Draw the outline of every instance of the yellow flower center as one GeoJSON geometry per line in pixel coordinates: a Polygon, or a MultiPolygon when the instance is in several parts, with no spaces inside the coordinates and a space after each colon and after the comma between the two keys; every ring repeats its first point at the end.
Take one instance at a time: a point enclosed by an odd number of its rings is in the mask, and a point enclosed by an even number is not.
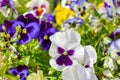
{"type": "Polygon", "coordinates": [[[48,36],[47,35],[43,37],[44,40],[48,40],[48,36]]]}
{"type": "Polygon", "coordinates": [[[43,11],[43,9],[42,8],[38,8],[37,11],[38,13],[42,13],[43,11]]]}
{"type": "Polygon", "coordinates": [[[67,52],[63,52],[63,55],[66,56],[67,54],[67,52]]]}
{"type": "Polygon", "coordinates": [[[26,28],[25,30],[24,28],[22,31],[23,34],[26,34],[27,32],[26,28]]]}

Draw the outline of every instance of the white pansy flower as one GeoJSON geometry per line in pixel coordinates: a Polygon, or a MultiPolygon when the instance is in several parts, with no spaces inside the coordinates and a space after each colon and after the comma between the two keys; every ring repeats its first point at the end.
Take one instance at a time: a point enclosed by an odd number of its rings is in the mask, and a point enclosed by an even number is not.
{"type": "Polygon", "coordinates": [[[77,63],[82,61],[83,59],[84,53],[84,49],[80,44],[80,38],[81,40],[79,33],[78,33],[72,29],[69,29],[63,32],[58,32],[51,36],[50,38],[51,42],[51,46],[49,52],[49,53],[52,58],[50,61],[50,65],[55,69],[59,71],[61,71],[65,68],[77,63]]]}

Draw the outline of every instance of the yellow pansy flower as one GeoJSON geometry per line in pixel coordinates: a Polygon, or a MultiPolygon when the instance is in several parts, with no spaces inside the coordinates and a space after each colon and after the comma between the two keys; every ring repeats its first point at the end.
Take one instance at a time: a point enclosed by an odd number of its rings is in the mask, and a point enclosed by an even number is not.
{"type": "Polygon", "coordinates": [[[62,21],[64,21],[71,16],[75,15],[74,14],[73,11],[70,10],[70,8],[66,8],[62,7],[59,3],[55,9],[56,15],[56,23],[60,25],[64,22],[62,21]]]}

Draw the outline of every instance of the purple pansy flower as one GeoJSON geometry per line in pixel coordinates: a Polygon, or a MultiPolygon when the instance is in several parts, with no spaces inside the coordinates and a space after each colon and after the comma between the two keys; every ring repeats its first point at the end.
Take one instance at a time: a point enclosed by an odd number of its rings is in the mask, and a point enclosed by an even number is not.
{"type": "Polygon", "coordinates": [[[51,14],[45,14],[45,18],[48,19],[46,20],[54,23],[57,22],[55,20],[55,16],[54,16],[51,14]]]}
{"type": "Polygon", "coordinates": [[[40,28],[40,34],[38,38],[38,39],[43,50],[48,50],[51,44],[51,42],[49,38],[49,37],[58,31],[57,29],[53,27],[53,25],[49,22],[44,21],[46,20],[40,20],[40,26],[41,30],[40,28]]]}
{"type": "Polygon", "coordinates": [[[66,29],[71,27],[72,26],[73,28],[74,26],[76,30],[80,25],[81,25],[85,22],[80,18],[76,17],[77,18],[68,19],[68,20],[64,22],[63,26],[63,30],[66,30],[66,29]],[[64,29],[64,28],[65,28],[65,29],[64,29]]]}
{"type": "MultiPolygon", "coordinates": [[[[82,5],[86,2],[88,1],[86,0],[70,0],[70,9],[73,10],[74,10],[75,6],[81,7],[80,6],[82,5]]],[[[83,7],[84,9],[86,8],[84,7],[83,7]]],[[[69,5],[69,2],[68,3],[69,5]]]]}
{"type": "Polygon", "coordinates": [[[15,75],[16,76],[20,76],[20,80],[26,80],[26,76],[28,75],[28,67],[24,65],[25,66],[20,65],[16,68],[11,68],[9,69],[9,73],[15,75]]]}
{"type": "Polygon", "coordinates": [[[4,16],[5,15],[7,17],[8,17],[10,12],[8,9],[10,7],[14,12],[16,18],[18,16],[18,13],[14,5],[14,1],[13,0],[0,0],[0,8],[4,16]],[[7,8],[4,8],[7,7],[7,8]],[[6,9],[7,9],[7,10],[6,9]],[[8,10],[8,11],[7,11],[8,10]],[[6,11],[7,11],[7,12],[6,11]],[[8,12],[9,11],[9,12],[8,12]]]}
{"type": "Polygon", "coordinates": [[[14,22],[12,26],[18,26],[19,25],[20,26],[22,30],[20,34],[21,37],[20,38],[17,42],[20,44],[25,44],[29,42],[30,41],[32,40],[30,39],[36,38],[38,36],[40,28],[39,25],[39,20],[36,18],[31,14],[26,14],[28,15],[23,15],[19,16],[15,22],[14,22]]]}
{"type": "Polygon", "coordinates": [[[68,29],[68,30],[62,32],[58,32],[51,36],[50,39],[52,43],[49,50],[49,53],[52,58],[50,61],[50,63],[51,67],[52,67],[57,70],[60,71],[62,71],[64,68],[74,65],[74,64],[82,62],[84,53],[84,49],[80,44],[80,37],[79,33],[76,32],[76,31],[68,29]]]}

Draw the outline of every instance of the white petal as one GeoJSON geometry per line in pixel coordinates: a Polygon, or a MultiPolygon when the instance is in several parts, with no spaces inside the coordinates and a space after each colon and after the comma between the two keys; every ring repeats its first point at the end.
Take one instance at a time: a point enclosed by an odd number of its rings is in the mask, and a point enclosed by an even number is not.
{"type": "Polygon", "coordinates": [[[52,57],[59,56],[60,55],[57,50],[58,46],[57,46],[53,43],[52,43],[49,50],[49,55],[52,57]]]}
{"type": "Polygon", "coordinates": [[[45,5],[47,10],[49,9],[49,5],[48,1],[44,0],[31,0],[31,1],[27,3],[26,7],[30,7],[31,9],[36,6],[40,7],[41,5],[45,5]]]}
{"type": "Polygon", "coordinates": [[[86,72],[84,67],[80,64],[76,65],[74,65],[65,69],[62,73],[62,79],[65,80],[88,80],[86,76],[86,72]]]}
{"type": "Polygon", "coordinates": [[[112,70],[116,69],[115,68],[114,63],[112,59],[113,58],[107,57],[104,62],[103,66],[105,67],[103,68],[110,68],[112,70]]]}
{"type": "Polygon", "coordinates": [[[50,58],[50,63],[51,67],[58,71],[62,71],[65,67],[65,65],[61,66],[60,66],[56,63],[56,59],[52,58],[51,60],[50,58]]]}
{"type": "Polygon", "coordinates": [[[50,38],[51,42],[60,47],[64,48],[66,50],[72,49],[79,45],[80,43],[80,38],[81,40],[79,33],[78,33],[72,29],[69,29],[63,32],[58,32],[51,36],[50,38]]]}
{"type": "Polygon", "coordinates": [[[75,52],[73,56],[70,57],[74,60],[77,60],[79,62],[83,62],[84,53],[84,49],[83,46],[79,45],[79,46],[72,50],[76,51],[75,52]]]}
{"type": "Polygon", "coordinates": [[[96,63],[97,60],[97,54],[94,48],[92,46],[89,45],[89,46],[86,46],[84,47],[84,61],[87,62],[89,61],[90,62],[90,65],[93,65],[94,63],[96,63]],[[90,61],[89,60],[90,60],[90,61]]]}

